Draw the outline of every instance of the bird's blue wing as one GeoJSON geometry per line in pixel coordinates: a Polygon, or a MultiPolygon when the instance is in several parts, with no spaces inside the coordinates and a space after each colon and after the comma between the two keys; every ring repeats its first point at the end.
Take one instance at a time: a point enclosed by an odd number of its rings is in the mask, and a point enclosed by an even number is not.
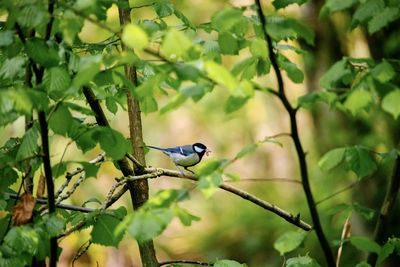
{"type": "Polygon", "coordinates": [[[193,149],[191,145],[186,145],[184,146],[180,146],[171,148],[167,148],[163,150],[170,153],[177,153],[181,154],[185,156],[187,156],[194,153],[193,149]]]}

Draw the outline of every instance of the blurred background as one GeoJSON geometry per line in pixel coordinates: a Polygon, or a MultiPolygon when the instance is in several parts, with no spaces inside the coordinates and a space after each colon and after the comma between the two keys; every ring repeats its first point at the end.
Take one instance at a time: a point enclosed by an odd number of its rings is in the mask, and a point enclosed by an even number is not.
{"type": "MultiPolygon", "coordinates": [[[[324,153],[332,148],[362,143],[378,151],[386,151],[391,148],[397,135],[396,126],[390,123],[386,115],[371,106],[371,112],[359,117],[350,117],[321,104],[310,110],[300,110],[298,117],[300,136],[307,154],[308,165],[314,197],[318,201],[352,184],[348,189],[322,202],[318,205],[325,232],[330,240],[339,241],[344,221],[350,215],[353,235],[371,234],[374,222],[356,213],[349,214],[342,204],[351,205],[358,202],[372,209],[379,209],[391,165],[380,167],[377,174],[355,184],[356,176],[343,170],[336,170],[328,174],[320,171],[317,162],[324,153]]],[[[250,266],[281,266],[285,260],[273,247],[274,241],[286,231],[298,231],[295,227],[273,214],[226,192],[219,191],[207,200],[198,190],[191,190],[190,198],[181,205],[202,220],[185,227],[175,218],[163,234],[154,240],[159,260],[186,259],[205,261],[214,261],[218,259],[231,259],[246,263],[250,266]]],[[[273,96],[258,92],[242,109],[226,115],[222,103],[227,99],[223,89],[218,87],[197,103],[189,100],[178,109],[162,115],[158,113],[143,114],[143,134],[146,144],[165,147],[202,142],[214,152],[203,161],[222,158],[231,159],[245,146],[273,135],[289,132],[288,116],[283,107],[273,96]]],[[[318,13],[323,1],[310,1],[301,7],[292,5],[280,12],[304,21],[316,32],[316,47],[302,47],[309,52],[302,57],[290,52],[286,55],[303,70],[306,78],[304,84],[295,84],[285,77],[286,92],[294,104],[299,96],[319,89],[318,81],[322,74],[337,60],[344,56],[359,57],[376,57],[399,54],[398,48],[385,43],[387,39],[369,38],[360,30],[348,31],[349,15],[344,12],[323,20],[318,20],[318,13]],[[376,46],[383,48],[376,52],[376,46]]],[[[287,179],[299,179],[297,159],[290,138],[283,136],[275,140],[282,144],[264,143],[256,151],[231,165],[228,170],[239,175],[243,180],[230,183],[249,192],[294,214],[301,214],[302,219],[311,224],[310,218],[301,184],[283,181],[287,179]],[[262,181],[271,178],[278,178],[273,181],[262,181]]],[[[117,249],[93,244],[87,253],[76,262],[74,266],[141,266],[136,242],[127,234],[117,249]]],[[[104,199],[115,178],[121,175],[110,161],[101,165],[97,178],[88,178],[66,203],[80,205],[90,198],[104,199]]],[[[250,5],[252,1],[177,0],[173,3],[195,24],[208,22],[213,14],[224,7],[250,5]]],[[[59,161],[68,144],[64,160],[91,160],[101,151],[99,147],[84,155],[73,145],[68,145],[69,140],[59,136],[51,136],[52,165],[59,161]]],[[[90,238],[90,229],[70,235],[61,241],[62,252],[59,266],[69,266],[79,247],[90,238]]],[[[307,238],[304,246],[286,257],[309,254],[324,267],[324,260],[314,233],[310,233],[307,238]]],[[[151,194],[165,188],[192,188],[191,182],[170,178],[158,178],[150,181],[151,194]]],[[[83,42],[95,43],[107,39],[108,33],[87,21],[80,37],[83,42]]],[[[127,112],[120,108],[116,114],[106,113],[113,127],[129,137],[127,112]]],[[[174,169],[175,167],[165,155],[156,151],[151,151],[146,155],[147,165],[174,169]]],[[[21,120],[0,130],[0,145],[11,136],[22,136],[25,123],[21,120]]],[[[349,245],[345,245],[341,266],[353,266],[365,256],[349,245]]],[[[223,58],[224,65],[229,69],[238,61],[246,57],[250,51],[244,50],[237,56],[223,58]]],[[[152,9],[141,8],[132,12],[133,18],[155,18],[152,9]]],[[[108,11],[108,21],[111,26],[118,26],[118,12],[115,6],[108,11]]],[[[276,88],[275,77],[273,73],[258,81],[263,85],[276,88]]],[[[112,207],[125,206],[130,213],[132,209],[128,193],[112,207]]],[[[160,107],[167,105],[169,97],[159,95],[158,102],[160,107]]],[[[265,12],[274,12],[269,1],[264,1],[265,12]]],[[[143,1],[132,1],[131,5],[140,7],[143,1]]],[[[56,181],[57,186],[64,181],[60,176],[56,181]]],[[[97,203],[88,203],[89,207],[97,207],[97,203]]],[[[305,44],[290,43],[295,46],[301,46],[305,44]]]]}

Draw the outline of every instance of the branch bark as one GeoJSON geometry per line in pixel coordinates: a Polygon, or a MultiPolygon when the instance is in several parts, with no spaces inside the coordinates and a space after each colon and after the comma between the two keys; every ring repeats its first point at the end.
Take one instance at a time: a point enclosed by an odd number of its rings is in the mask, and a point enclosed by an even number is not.
{"type": "MultiPolygon", "coordinates": [[[[131,195],[132,203],[135,210],[140,207],[148,197],[148,192],[147,181],[140,181],[127,184],[127,188],[129,189],[131,195]]],[[[109,124],[102,109],[98,100],[95,96],[93,92],[90,88],[85,86],[83,88],[83,92],[92,110],[95,114],[96,122],[97,120],[98,125],[103,126],[109,127],[109,124]]],[[[149,267],[158,266],[158,263],[155,254],[154,246],[152,240],[138,245],[140,251],[143,267],[149,267]]],[[[121,170],[124,176],[128,176],[135,175],[134,170],[130,166],[126,158],[116,161],[121,170]]],[[[143,158],[139,158],[138,155],[140,156],[140,152],[135,152],[139,154],[134,154],[135,158],[144,163],[144,153],[143,158]]],[[[121,194],[121,195],[127,191],[125,187],[117,193],[121,194]]],[[[139,146],[137,142],[134,147],[138,148],[143,145],[141,141],[139,146]]],[[[108,206],[112,204],[111,202],[108,206]]],[[[140,134],[141,137],[141,131],[140,134]]]]}
{"type": "Polygon", "coordinates": [[[268,44],[269,56],[270,61],[275,73],[278,84],[278,96],[289,115],[292,139],[295,147],[298,159],[303,188],[307,201],[309,209],[313,222],[315,231],[317,235],[320,244],[325,256],[327,266],[331,267],[335,267],[335,259],[326,237],[323,231],[318,212],[310,186],[306,159],[306,155],[304,151],[300,140],[296,118],[297,109],[292,107],[285,93],[285,89],[282,75],[280,71],[276,55],[273,49],[273,45],[271,37],[267,34],[266,29],[267,24],[261,6],[260,0],[255,0],[257,8],[258,16],[260,20],[265,40],[268,44]]]}
{"type": "MultiPolygon", "coordinates": [[[[133,97],[131,92],[127,91],[127,100],[129,120],[130,139],[133,151],[133,157],[139,161],[140,165],[135,165],[134,174],[141,174],[143,169],[142,166],[145,166],[145,155],[143,145],[141,113],[138,100],[133,97]]],[[[149,198],[149,188],[147,179],[135,181],[127,183],[130,193],[133,206],[135,210],[141,207],[149,198]]],[[[139,244],[138,243],[143,267],[155,267],[159,265],[156,257],[156,253],[154,248],[153,239],[139,244]]],[[[127,78],[137,87],[138,84],[136,68],[133,66],[125,65],[124,67],[127,78]]],[[[130,10],[119,8],[119,18],[121,26],[131,23],[130,10]]],[[[124,50],[128,49],[121,42],[122,49],[124,50]]]]}
{"type": "MultiPolygon", "coordinates": [[[[381,245],[385,241],[386,237],[387,230],[389,223],[390,216],[393,212],[396,201],[397,196],[400,188],[400,157],[398,156],[396,160],[392,176],[391,176],[386,194],[383,202],[381,206],[380,212],[377,220],[374,232],[374,241],[381,245]]],[[[375,253],[369,253],[367,261],[371,266],[376,266],[378,255],[375,253]]]]}

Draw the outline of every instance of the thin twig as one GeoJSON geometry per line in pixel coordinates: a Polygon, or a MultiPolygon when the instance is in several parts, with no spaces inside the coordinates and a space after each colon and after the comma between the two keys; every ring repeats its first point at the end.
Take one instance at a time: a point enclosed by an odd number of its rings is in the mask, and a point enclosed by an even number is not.
{"type": "Polygon", "coordinates": [[[360,182],[361,181],[356,181],[345,187],[325,197],[319,200],[314,204],[317,205],[318,205],[336,196],[337,195],[342,193],[352,188],[360,182]]]}
{"type": "MultiPolygon", "coordinates": [[[[64,204],[56,204],[56,207],[62,209],[82,212],[87,213],[95,211],[95,209],[72,205],[64,204]]],[[[39,204],[46,204],[48,200],[45,198],[36,198],[36,203],[39,204]]],[[[3,193],[5,194],[11,198],[16,199],[18,199],[19,198],[17,194],[11,193],[3,193]]]]}
{"type": "Polygon", "coordinates": [[[82,255],[86,253],[90,247],[92,243],[92,241],[90,238],[89,240],[82,244],[83,245],[79,248],[78,252],[75,256],[72,261],[72,267],[74,267],[75,261],[79,259],[82,255]]]}
{"type": "Polygon", "coordinates": [[[245,179],[235,180],[226,180],[223,182],[229,183],[248,182],[283,182],[292,183],[301,184],[301,181],[299,180],[287,178],[243,178],[245,179]]]}

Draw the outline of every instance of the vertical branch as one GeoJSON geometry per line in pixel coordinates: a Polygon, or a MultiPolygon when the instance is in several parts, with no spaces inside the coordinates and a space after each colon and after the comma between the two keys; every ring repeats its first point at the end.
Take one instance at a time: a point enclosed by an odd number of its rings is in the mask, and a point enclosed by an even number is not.
{"type": "MultiPolygon", "coordinates": [[[[133,155],[139,162],[143,166],[145,166],[145,156],[143,146],[142,126],[140,106],[138,100],[134,98],[129,91],[127,95],[128,112],[129,120],[130,137],[133,150],[133,155]]],[[[149,188],[147,179],[143,180],[132,181],[127,184],[129,189],[134,209],[137,209],[147,201],[149,196],[148,194],[149,188]]],[[[143,266],[159,266],[156,256],[153,241],[151,240],[139,244],[139,248],[143,266]]],[[[128,79],[136,86],[138,85],[136,67],[125,65],[125,73],[128,79]]],[[[130,10],[119,8],[119,13],[120,23],[122,26],[131,22],[130,14],[130,10]]],[[[140,172],[138,166],[136,166],[135,172],[140,172]]],[[[121,43],[123,50],[127,49],[121,43]]]]}
{"type": "Polygon", "coordinates": [[[335,267],[335,260],[327,239],[323,231],[319,216],[311,189],[310,185],[306,159],[306,155],[302,146],[298,131],[296,116],[297,109],[292,107],[285,93],[283,78],[278,65],[277,57],[273,48],[272,40],[266,31],[266,22],[261,5],[260,0],[255,0],[257,11],[262,27],[264,37],[268,45],[270,61],[275,73],[278,84],[278,96],[289,115],[290,121],[291,135],[296,151],[298,159],[303,189],[305,194],[310,213],[319,242],[324,253],[327,264],[330,267],[335,267]]]}
{"type": "MultiPolygon", "coordinates": [[[[47,193],[48,201],[48,209],[50,214],[55,212],[55,206],[54,187],[50,159],[49,147],[48,132],[48,125],[46,120],[46,116],[44,111],[40,111],[38,115],[41,133],[42,151],[43,154],[42,159],[44,167],[44,171],[46,180],[47,193]]],[[[57,240],[55,236],[50,239],[50,260],[49,267],[56,267],[57,261],[57,240]]]]}
{"type": "MultiPolygon", "coordinates": [[[[391,176],[386,194],[383,202],[381,206],[380,212],[375,226],[374,235],[374,241],[381,245],[385,240],[390,216],[393,212],[396,200],[400,187],[400,157],[398,156],[396,160],[392,176],[391,176]]],[[[372,267],[376,265],[378,255],[375,253],[369,253],[367,261],[372,267]]]]}

